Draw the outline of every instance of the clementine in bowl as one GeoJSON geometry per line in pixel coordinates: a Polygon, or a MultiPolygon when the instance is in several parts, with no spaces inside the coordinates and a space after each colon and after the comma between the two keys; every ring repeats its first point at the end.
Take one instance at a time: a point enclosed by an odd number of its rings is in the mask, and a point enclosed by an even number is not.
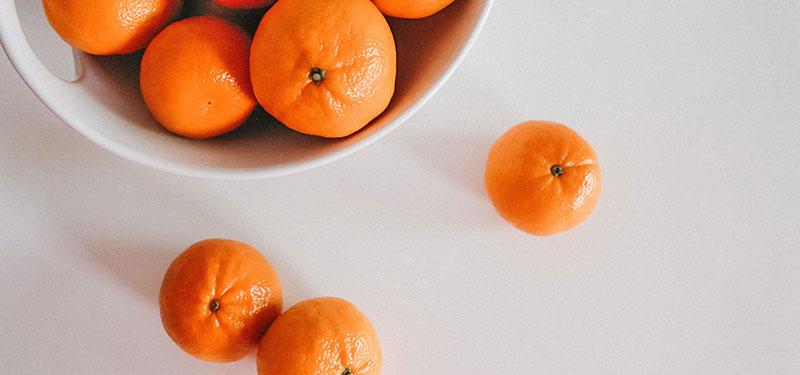
{"type": "Polygon", "coordinates": [[[62,38],[74,48],[94,55],[108,55],[127,54],[143,49],[159,31],[178,15],[183,4],[183,0],[152,0],[148,1],[130,0],[43,0],[44,10],[51,25],[62,38]]]}
{"type": "Polygon", "coordinates": [[[543,236],[550,235],[573,228],[586,219],[593,210],[600,195],[602,178],[600,167],[596,154],[589,143],[573,130],[562,124],[543,121],[529,121],[518,125],[507,131],[491,148],[485,170],[485,186],[492,203],[499,214],[513,225],[526,232],[543,236]]]}
{"type": "Polygon", "coordinates": [[[159,123],[172,132],[188,138],[205,139],[217,136],[239,127],[250,115],[256,106],[249,75],[249,54],[250,38],[243,30],[219,18],[211,16],[197,16],[172,23],[155,37],[146,50],[141,62],[140,85],[143,98],[152,115],[159,123]]]}
{"type": "Polygon", "coordinates": [[[341,375],[379,375],[382,358],[380,348],[375,331],[368,319],[351,303],[338,298],[317,298],[300,302],[278,317],[259,344],[257,356],[258,375],[303,375],[318,374],[341,375]]]}
{"type": "Polygon", "coordinates": [[[279,278],[266,259],[254,248],[244,243],[221,239],[209,239],[192,245],[178,256],[169,267],[163,279],[160,294],[160,313],[164,328],[173,341],[188,354],[207,361],[224,362],[238,360],[255,348],[266,329],[279,314],[282,307],[282,296],[279,278]]]}
{"type": "Polygon", "coordinates": [[[267,111],[286,126],[302,133],[330,138],[346,137],[364,127],[386,109],[394,93],[396,74],[396,49],[392,33],[386,20],[370,0],[279,0],[265,15],[254,36],[250,59],[251,76],[256,97],[267,111]]]}
{"type": "Polygon", "coordinates": [[[381,11],[385,15],[398,18],[417,19],[430,16],[442,10],[455,1],[453,0],[372,0],[381,11]]]}

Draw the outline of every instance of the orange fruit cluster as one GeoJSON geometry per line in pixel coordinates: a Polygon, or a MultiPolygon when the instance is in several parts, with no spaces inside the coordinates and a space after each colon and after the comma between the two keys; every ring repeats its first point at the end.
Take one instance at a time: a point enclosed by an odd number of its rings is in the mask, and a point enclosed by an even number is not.
{"type": "MultiPolygon", "coordinates": [[[[169,131],[188,138],[205,139],[226,133],[244,124],[258,104],[285,125],[301,133],[330,138],[345,137],[363,128],[386,109],[395,91],[397,57],[393,33],[384,16],[419,19],[439,12],[455,0],[186,0],[43,0],[47,17],[54,28],[72,47],[97,55],[126,54],[145,49],[141,59],[140,86],[145,103],[155,119],[169,131]]],[[[241,242],[215,239],[194,243],[176,258],[165,273],[160,294],[160,313],[165,331],[182,350],[200,359],[221,362],[238,360],[257,347],[257,368],[260,375],[378,375],[381,367],[381,351],[373,326],[353,304],[337,298],[321,298],[303,301],[282,313],[283,295],[278,275],[259,251],[241,242]]],[[[528,121],[509,129],[491,148],[485,168],[484,180],[487,193],[499,215],[517,228],[535,235],[551,235],[574,228],[591,214],[600,196],[602,177],[596,153],[586,140],[565,125],[543,121],[528,121]]]]}
{"type": "Polygon", "coordinates": [[[328,138],[340,138],[353,134],[367,125],[387,108],[394,94],[397,66],[396,49],[392,32],[384,16],[407,18],[421,18],[438,12],[455,0],[269,0],[43,0],[45,12],[52,26],[64,40],[77,49],[96,55],[126,54],[146,49],[141,63],[140,80],[143,99],[156,121],[169,131],[187,138],[209,139],[234,130],[247,121],[257,104],[286,126],[301,133],[328,138]]]}
{"type": "Polygon", "coordinates": [[[172,262],[165,274],[160,291],[160,312],[164,329],[176,344],[188,354],[207,361],[224,362],[239,360],[256,347],[258,375],[297,375],[322,374],[379,375],[381,365],[381,349],[374,329],[368,319],[351,303],[338,298],[319,298],[302,301],[281,314],[283,298],[279,278],[269,263],[258,250],[242,242],[220,239],[208,239],[190,246],[172,262]]]}

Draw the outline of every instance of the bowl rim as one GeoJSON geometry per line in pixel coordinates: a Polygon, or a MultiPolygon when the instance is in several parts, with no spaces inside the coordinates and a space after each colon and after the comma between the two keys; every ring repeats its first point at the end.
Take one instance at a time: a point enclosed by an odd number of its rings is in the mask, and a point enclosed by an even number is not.
{"type": "Polygon", "coordinates": [[[32,92],[55,114],[70,127],[104,149],[129,161],[161,171],[183,176],[217,180],[256,180],[289,175],[320,167],[350,155],[381,139],[411,117],[436,94],[462,63],[474,45],[489,16],[494,0],[484,0],[480,14],[462,48],[435,82],[420,96],[418,100],[392,121],[356,142],[321,156],[307,160],[276,166],[230,169],[232,168],[209,166],[187,166],[178,162],[167,161],[154,157],[106,137],[74,118],[69,110],[63,107],[51,92],[57,92],[59,87],[66,88],[69,83],[56,76],[46,68],[32,50],[22,29],[16,8],[15,0],[0,0],[0,43],[12,65],[32,92]]]}

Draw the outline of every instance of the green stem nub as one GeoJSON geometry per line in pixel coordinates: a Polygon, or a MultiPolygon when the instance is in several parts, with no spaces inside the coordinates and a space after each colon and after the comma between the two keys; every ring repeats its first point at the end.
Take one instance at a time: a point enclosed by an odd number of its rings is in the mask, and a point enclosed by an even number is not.
{"type": "Polygon", "coordinates": [[[345,368],[341,375],[353,375],[352,371],[348,368],[345,368]]]}
{"type": "Polygon", "coordinates": [[[217,300],[215,299],[211,301],[209,305],[209,308],[212,313],[218,311],[220,307],[220,302],[217,300]]]}
{"type": "Polygon", "coordinates": [[[550,169],[551,174],[556,177],[562,176],[564,172],[564,168],[562,166],[558,165],[552,165],[550,169]]]}
{"type": "Polygon", "coordinates": [[[315,67],[313,67],[309,73],[309,77],[315,85],[319,86],[325,79],[326,78],[326,74],[325,70],[315,67]]]}

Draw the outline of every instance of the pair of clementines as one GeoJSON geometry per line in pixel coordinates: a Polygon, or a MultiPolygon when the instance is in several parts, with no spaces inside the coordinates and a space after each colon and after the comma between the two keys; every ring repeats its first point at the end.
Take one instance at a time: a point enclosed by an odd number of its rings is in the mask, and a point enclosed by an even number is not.
{"type": "Polygon", "coordinates": [[[136,0],[44,0],[44,8],[52,26],[71,46],[91,54],[127,54],[146,48],[140,67],[140,86],[145,103],[155,119],[169,131],[188,138],[207,139],[229,132],[245,122],[258,104],[287,127],[306,134],[332,138],[345,137],[361,129],[386,109],[394,93],[396,73],[396,50],[393,35],[384,15],[405,18],[428,17],[447,6],[455,0],[279,0],[185,0],[155,0],[143,2],[136,0]],[[271,5],[252,37],[235,18],[227,20],[214,16],[226,14],[225,9],[263,9],[271,5]],[[199,15],[171,23],[185,9],[200,9],[199,15]]]}
{"type": "Polygon", "coordinates": [[[222,239],[209,239],[194,244],[181,253],[170,265],[162,282],[159,301],[161,319],[165,330],[175,343],[188,354],[207,361],[226,362],[239,360],[256,347],[258,375],[299,375],[320,374],[343,375],[376,375],[380,373],[382,354],[374,328],[366,317],[351,303],[338,298],[318,298],[302,301],[282,313],[283,297],[279,277],[270,264],[258,250],[244,243],[222,239]]]}

